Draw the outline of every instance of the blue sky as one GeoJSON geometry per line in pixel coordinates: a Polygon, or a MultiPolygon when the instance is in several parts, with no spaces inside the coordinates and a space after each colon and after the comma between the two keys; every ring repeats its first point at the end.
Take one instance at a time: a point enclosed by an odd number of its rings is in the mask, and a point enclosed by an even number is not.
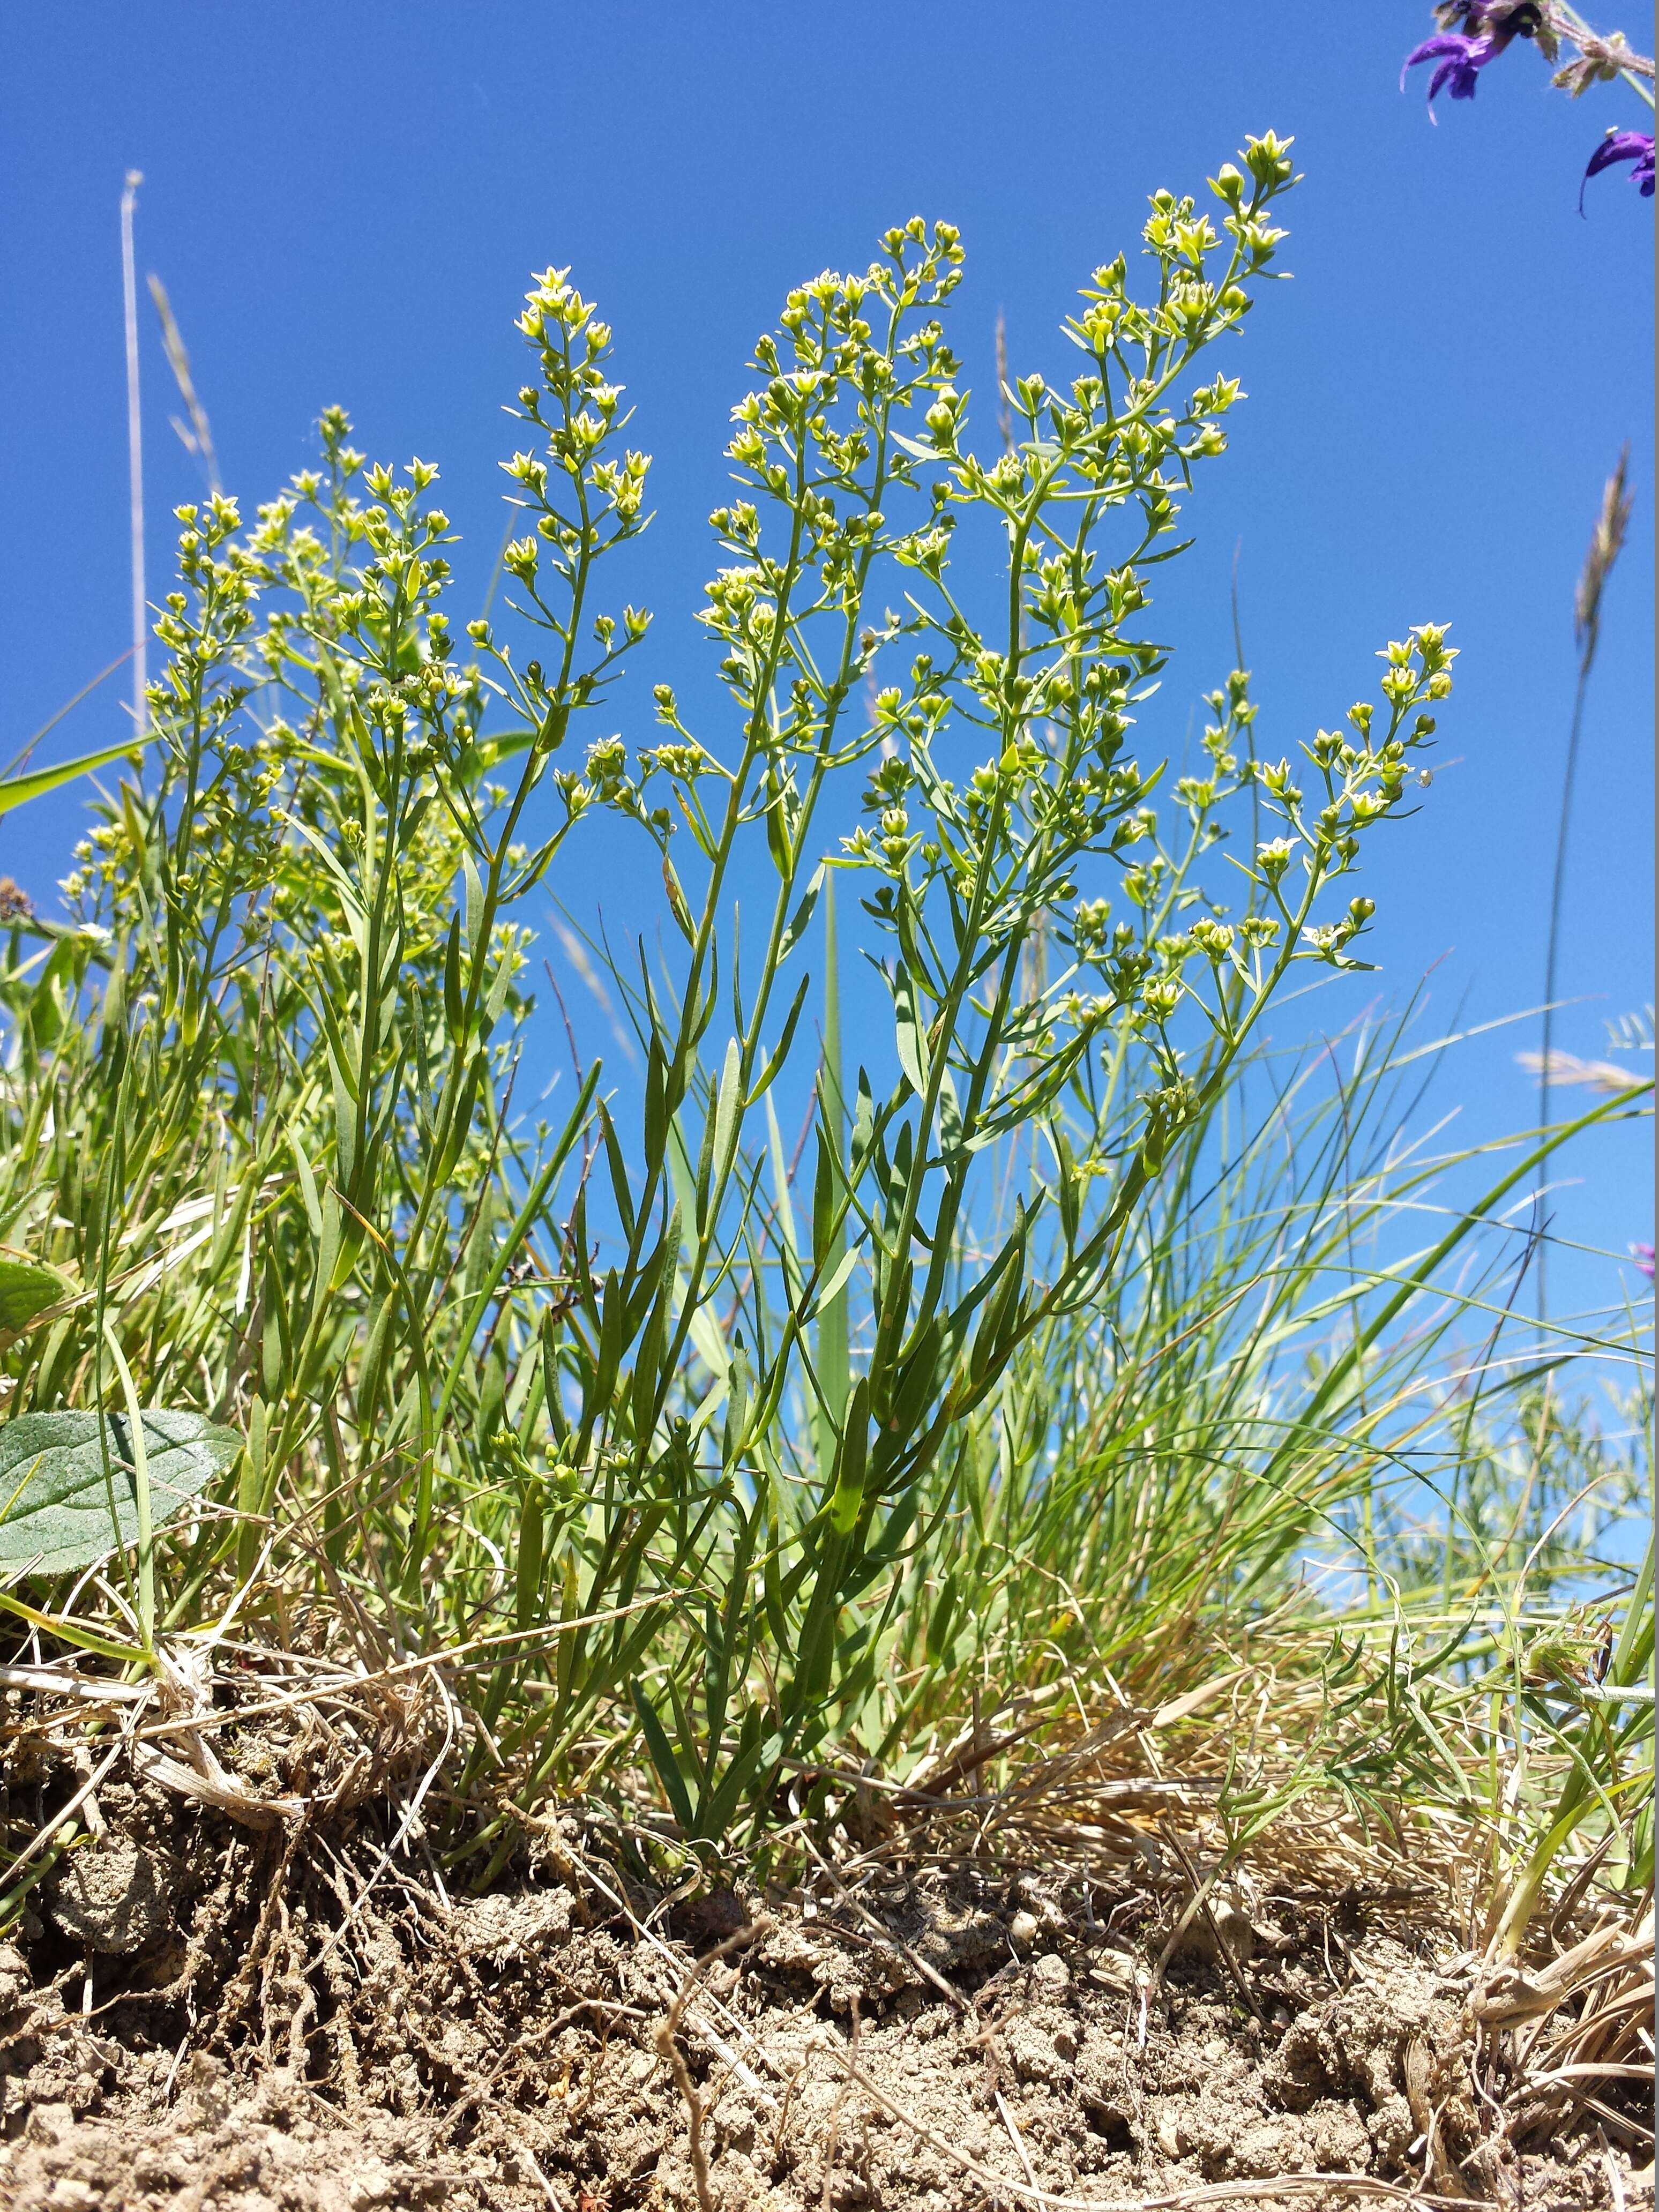
{"type": "MultiPolygon", "coordinates": [[[[1603,1024],[1651,996],[1652,209],[1616,171],[1577,201],[1583,165],[1607,125],[1643,119],[1622,87],[1571,104],[1519,46],[1431,128],[1419,82],[1399,94],[1401,58],[1429,26],[1416,5],[1131,8],[1104,0],[893,6],[554,4],[289,0],[259,8],[83,0],[74,9],[9,9],[0,24],[0,406],[12,433],[0,453],[0,754],[9,754],[127,642],[126,495],[117,209],[124,170],[142,168],[138,263],[167,284],[212,421],[225,481],[250,509],[305,461],[318,409],[340,400],[374,456],[434,459],[480,583],[499,543],[502,403],[520,380],[512,318],[531,269],[565,262],[614,325],[659,510],[627,587],[658,612],[653,675],[703,655],[691,617],[710,558],[703,517],[723,492],[722,428],[750,348],[790,283],[825,265],[861,266],[879,229],[918,210],[961,225],[970,262],[954,322],[988,443],[992,329],[1006,314],[1012,368],[1071,371],[1054,328],[1092,264],[1131,246],[1151,188],[1196,189],[1251,130],[1293,132],[1305,181],[1288,205],[1290,283],[1272,289],[1224,363],[1250,394],[1186,514],[1199,546],[1159,580],[1156,628],[1177,650],[1144,743],[1180,747],[1193,703],[1231,664],[1228,581],[1234,560],[1265,748],[1284,750],[1372,686],[1376,647],[1417,619],[1449,619],[1463,653],[1434,787],[1370,866],[1383,989],[1402,994],[1431,969],[1436,1016],[1489,1021],[1536,1003],[1572,676],[1571,592],[1605,475],[1628,439],[1638,499],[1591,693],[1568,890],[1559,1042],[1589,1055],[1603,1050],[1603,1024]]],[[[1651,1233],[1648,1139],[1626,1131],[1582,1152],[1570,1228],[1613,1248],[1651,1233]]],[[[144,353],[152,595],[165,588],[168,507],[198,483],[167,421],[177,406],[150,325],[144,353]]],[[[75,832],[78,801],[68,794],[0,822],[0,866],[46,902],[75,832]]],[[[1455,1083],[1473,1134],[1525,1121],[1530,1088],[1512,1060],[1530,1030],[1472,1048],[1455,1083]]],[[[574,849],[562,896],[579,913],[617,896],[619,848],[599,836],[574,849]]],[[[122,726],[112,684],[53,734],[65,752],[108,741],[122,726]]],[[[1604,1262],[1571,1270],[1586,1299],[1617,1290],[1604,1262]]]]}

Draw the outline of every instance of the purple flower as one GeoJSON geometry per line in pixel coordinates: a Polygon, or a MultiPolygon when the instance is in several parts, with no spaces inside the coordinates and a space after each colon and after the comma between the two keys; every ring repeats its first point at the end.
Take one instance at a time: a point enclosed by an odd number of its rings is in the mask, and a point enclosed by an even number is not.
{"type": "Polygon", "coordinates": [[[1583,213],[1583,185],[1591,177],[1613,166],[1627,161],[1634,163],[1630,179],[1638,185],[1644,198],[1655,195],[1655,139],[1653,134],[1632,131],[1611,130],[1590,157],[1581,188],[1579,212],[1583,213]]]}
{"type": "Polygon", "coordinates": [[[1438,62],[1431,79],[1428,96],[1431,118],[1433,103],[1442,88],[1448,88],[1452,100],[1472,100],[1477,88],[1479,73],[1502,49],[1499,40],[1490,35],[1474,37],[1447,32],[1425,40],[1408,55],[1401,72],[1401,89],[1409,69],[1431,59],[1438,62]]]}
{"type": "Polygon", "coordinates": [[[1651,1282],[1655,1277],[1655,1247],[1650,1243],[1632,1244],[1631,1249],[1637,1268],[1651,1282]]]}

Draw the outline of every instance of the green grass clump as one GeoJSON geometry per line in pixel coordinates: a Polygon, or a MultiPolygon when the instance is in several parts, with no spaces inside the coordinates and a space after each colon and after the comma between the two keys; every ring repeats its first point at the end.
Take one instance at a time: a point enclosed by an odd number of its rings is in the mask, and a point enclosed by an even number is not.
{"type": "MultiPolygon", "coordinates": [[[[975,458],[943,320],[963,260],[950,225],[896,228],[862,275],[825,275],[791,293],[727,448],[738,490],[712,520],[722,560],[702,607],[725,697],[695,710],[659,683],[654,742],[581,741],[649,619],[607,597],[612,564],[647,520],[606,328],[559,270],[538,279],[519,323],[532,361],[509,474],[524,526],[503,555],[517,624],[451,626],[450,520],[430,500],[435,470],[368,467],[337,410],[323,416],[321,462],[246,526],[228,498],[180,510],[179,577],[155,630],[171,660],[150,697],[159,769],[102,800],[70,886],[74,926],[11,939],[0,1130],[0,1236],[64,1286],[9,1346],[10,1413],[194,1411],[241,1439],[225,1480],[103,1583],[0,1597],[34,1632],[137,1659],[216,1622],[368,1621],[389,1652],[446,1661],[470,1733],[459,1786],[489,1841],[509,1805],[647,1771],[683,1844],[710,1847],[838,1801],[843,1773],[905,1778],[984,1704],[1063,1685],[1071,1705],[1167,1696],[1269,1632],[1297,1637],[1299,1679],[1324,1685],[1316,1747],[1297,1776],[1236,1778],[1245,1826],[1300,1787],[1339,1785],[1386,1813],[1403,1771],[1469,1810],[1479,1759],[1540,1727],[1583,1781],[1538,1832],[1553,1852],[1583,1817],[1629,1827],[1652,1714],[1560,1668],[1533,1694],[1539,1635],[1560,1635],[1572,1560],[1541,1528],[1576,1480],[1558,1348],[1516,1369],[1469,1340],[1504,1298],[1501,1243],[1468,1270],[1483,1231],[1571,1128],[1634,1110],[1636,1087],[1493,1164],[1401,1147],[1417,1046],[1353,1009],[1343,1059],[1285,1060],[1263,1020],[1304,969],[1346,990],[1374,908],[1350,884],[1452,689],[1444,630],[1425,624],[1385,648],[1380,692],[1279,762],[1260,757],[1245,672],[1210,693],[1200,771],[1179,776],[1131,744],[1167,657],[1141,621],[1195,466],[1220,453],[1238,385],[1200,358],[1241,326],[1280,240],[1267,212],[1294,179],[1271,135],[1212,180],[1215,216],[1160,191],[1142,234],[1154,282],[1138,297],[1122,256],[1095,270],[1070,321],[1076,381],[1014,380],[1006,445],[975,458]],[[532,898],[556,886],[595,808],[653,847],[673,951],[612,963],[643,1073],[624,1091],[589,1063],[551,1121],[525,1109],[532,898]],[[1431,1616],[1433,1683],[1464,1717],[1437,1733],[1419,1683],[1368,1767],[1344,1723],[1407,1679],[1431,1616]],[[1497,1528],[1495,1471],[1529,1419],[1538,1437],[1522,1521],[1497,1528]],[[844,990],[835,887],[853,898],[872,980],[844,990]],[[1355,1571],[1323,1596],[1304,1581],[1316,1559],[1355,1571]],[[1443,1540],[1429,1562],[1419,1522],[1438,1497],[1443,1540]]],[[[1611,1681],[1635,1684],[1652,1637],[1647,1588],[1626,1612],[1611,1681]]]]}

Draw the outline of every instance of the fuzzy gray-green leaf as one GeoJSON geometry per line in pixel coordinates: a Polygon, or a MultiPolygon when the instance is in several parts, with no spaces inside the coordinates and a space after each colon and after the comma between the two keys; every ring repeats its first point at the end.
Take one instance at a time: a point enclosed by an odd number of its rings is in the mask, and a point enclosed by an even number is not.
{"type": "MultiPolygon", "coordinates": [[[[100,1438],[100,1417],[88,1411],[26,1414],[0,1427],[0,1571],[52,1573],[83,1568],[113,1547],[135,1541],[138,1525],[129,1424],[124,1416],[107,1416],[108,1476],[100,1438]]],[[[160,1529],[233,1461],[241,1444],[238,1434],[191,1413],[151,1409],[143,1416],[153,1527],[160,1529]]]]}

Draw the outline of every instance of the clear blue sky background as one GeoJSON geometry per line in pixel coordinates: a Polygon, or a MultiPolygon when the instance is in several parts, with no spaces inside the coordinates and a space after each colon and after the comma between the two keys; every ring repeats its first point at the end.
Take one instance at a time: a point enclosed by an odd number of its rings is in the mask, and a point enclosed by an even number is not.
{"type": "MultiPolygon", "coordinates": [[[[1437,1015],[1487,1021],[1537,1002],[1572,673],[1571,592],[1605,475],[1628,439],[1638,498],[1591,696],[1568,892],[1560,1042],[1598,1054],[1605,1021],[1651,995],[1651,208],[1616,171],[1577,204],[1583,165],[1607,125],[1642,119],[1622,87],[1568,103],[1531,50],[1516,46],[1436,129],[1397,75],[1429,12],[1415,4],[1128,7],[1102,0],[807,8],[777,0],[706,5],[277,0],[258,7],[82,0],[72,9],[9,5],[0,20],[0,406],[9,432],[0,454],[0,752],[8,755],[127,641],[126,496],[117,208],[124,169],[143,169],[138,260],[169,286],[231,488],[250,509],[305,461],[318,408],[341,400],[374,455],[435,459],[480,586],[500,541],[501,404],[520,380],[512,317],[531,269],[565,262],[613,322],[659,510],[629,585],[658,614],[653,674],[707,654],[693,627],[728,405],[747,386],[741,363],[789,283],[824,265],[862,266],[878,229],[917,210],[963,226],[971,270],[954,315],[988,445],[994,318],[1006,312],[1012,368],[1073,373],[1054,328],[1089,268],[1134,240],[1150,188],[1196,189],[1249,131],[1293,131],[1306,181],[1289,204],[1291,283],[1271,290],[1225,361],[1251,395],[1187,513],[1200,546],[1159,581],[1157,630],[1179,650],[1142,746],[1181,744],[1194,701],[1231,665],[1227,584],[1234,555],[1266,748],[1281,750],[1372,686],[1375,648],[1416,619],[1450,619],[1464,653],[1435,786],[1372,869],[1384,988],[1403,994],[1431,966],[1437,1015]]],[[[1565,1226],[1613,1249],[1651,1232],[1648,1139],[1631,1131],[1583,1149],[1565,1226]]],[[[145,356],[152,596],[165,588],[169,506],[198,484],[167,422],[176,403],[149,321],[145,356]]],[[[1526,1121],[1531,1088],[1513,1061],[1531,1026],[1471,1048],[1455,1084],[1472,1135],[1526,1121]]],[[[67,795],[0,822],[0,864],[46,903],[76,828],[67,795]]],[[[575,911],[629,912],[619,848],[601,836],[575,848],[562,893],[575,911]]],[[[84,750],[123,726],[112,684],[53,734],[52,747],[84,750]]],[[[1619,1271],[1587,1260],[1570,1270],[1582,1301],[1618,1295],[1619,1271]]]]}

